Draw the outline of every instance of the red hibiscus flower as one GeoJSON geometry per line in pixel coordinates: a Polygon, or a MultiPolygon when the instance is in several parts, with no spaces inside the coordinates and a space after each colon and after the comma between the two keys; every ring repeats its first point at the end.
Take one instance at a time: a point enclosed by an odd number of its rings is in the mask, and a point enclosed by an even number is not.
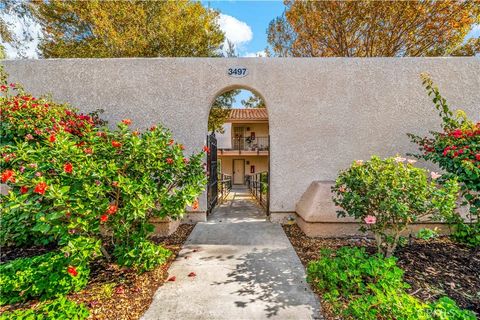
{"type": "Polygon", "coordinates": [[[112,204],[111,203],[106,211],[106,213],[111,215],[116,213],[118,208],[117,207],[116,205],[112,204]]]}
{"type": "Polygon", "coordinates": [[[113,140],[111,143],[114,148],[118,148],[121,147],[122,144],[120,142],[113,140]]]}
{"type": "Polygon", "coordinates": [[[20,193],[23,194],[27,193],[29,189],[27,186],[22,186],[20,189],[20,193]]]}
{"type": "Polygon", "coordinates": [[[48,187],[46,183],[45,182],[42,182],[38,183],[35,187],[34,192],[39,194],[43,195],[48,187]]]}
{"type": "Polygon", "coordinates": [[[461,129],[457,129],[452,132],[452,136],[454,136],[456,138],[460,138],[462,135],[462,131],[461,129]]]}
{"type": "Polygon", "coordinates": [[[101,222],[106,222],[108,219],[108,215],[105,214],[101,216],[100,219],[101,222]]]}
{"type": "Polygon", "coordinates": [[[85,148],[84,151],[85,154],[93,154],[93,150],[90,148],[85,148]]]}
{"type": "Polygon", "coordinates": [[[67,271],[70,275],[74,276],[74,277],[78,275],[78,273],[75,267],[71,266],[68,266],[67,271]]]}
{"type": "Polygon", "coordinates": [[[172,139],[171,139],[168,144],[171,145],[173,145],[174,144],[174,140],[172,139]]]}
{"type": "Polygon", "coordinates": [[[167,164],[173,164],[174,162],[175,161],[171,158],[167,158],[166,160],[167,164]]]}
{"type": "Polygon", "coordinates": [[[478,155],[477,153],[475,157],[477,161],[480,161],[480,152],[478,155]]]}
{"type": "Polygon", "coordinates": [[[68,174],[72,173],[73,169],[73,165],[70,163],[66,163],[64,166],[64,172],[66,173],[70,173],[68,174]]]}
{"type": "Polygon", "coordinates": [[[210,148],[208,146],[204,146],[203,149],[204,152],[209,153],[210,153],[210,148]]]}
{"type": "Polygon", "coordinates": [[[15,182],[14,174],[15,174],[13,170],[7,169],[2,173],[1,178],[2,183],[4,183],[8,181],[13,182],[15,182]]]}
{"type": "Polygon", "coordinates": [[[197,198],[193,203],[192,205],[192,209],[195,210],[197,210],[199,206],[199,202],[197,198]]]}
{"type": "Polygon", "coordinates": [[[124,119],[123,118],[122,123],[128,126],[129,124],[130,126],[132,122],[131,119],[124,119]]]}
{"type": "Polygon", "coordinates": [[[52,143],[56,141],[56,136],[52,134],[51,136],[50,134],[49,141],[50,142],[52,143]]]}

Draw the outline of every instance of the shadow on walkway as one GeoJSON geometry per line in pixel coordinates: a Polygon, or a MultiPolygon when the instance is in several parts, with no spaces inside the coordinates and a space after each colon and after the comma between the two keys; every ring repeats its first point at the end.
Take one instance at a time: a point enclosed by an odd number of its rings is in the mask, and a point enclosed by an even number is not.
{"type": "Polygon", "coordinates": [[[216,209],[206,222],[197,224],[170,268],[169,274],[176,277],[176,281],[167,283],[158,290],[151,305],[142,319],[274,319],[322,319],[318,298],[305,282],[305,272],[304,268],[280,225],[268,222],[263,210],[246,190],[234,188],[227,200],[216,209]],[[195,273],[195,277],[188,277],[191,272],[195,273]]]}

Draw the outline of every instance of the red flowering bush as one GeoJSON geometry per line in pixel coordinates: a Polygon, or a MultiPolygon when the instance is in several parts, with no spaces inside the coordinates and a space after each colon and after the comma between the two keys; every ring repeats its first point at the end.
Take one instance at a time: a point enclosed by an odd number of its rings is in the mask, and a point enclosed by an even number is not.
{"type": "Polygon", "coordinates": [[[429,173],[423,169],[413,166],[414,161],[399,157],[382,159],[374,156],[368,161],[357,160],[347,169],[340,172],[335,184],[332,188],[334,195],[333,199],[335,204],[343,209],[337,213],[341,217],[350,216],[360,220],[362,224],[360,230],[372,232],[376,240],[378,252],[383,254],[387,257],[391,256],[397,246],[401,233],[406,230],[409,224],[419,222],[421,218],[449,215],[454,211],[459,187],[455,179],[448,180],[444,186],[440,186],[435,182],[439,175],[434,172],[429,173]]]}
{"type": "Polygon", "coordinates": [[[0,115],[2,119],[0,123],[0,136],[2,137],[1,144],[9,144],[16,140],[22,140],[34,143],[40,139],[48,138],[50,142],[54,142],[56,132],[63,131],[80,136],[91,130],[94,125],[94,118],[88,115],[79,114],[75,110],[63,105],[57,104],[45,98],[36,98],[24,92],[20,85],[13,84],[2,91],[3,96],[0,96],[0,102],[2,106],[0,110],[0,115]],[[12,90],[15,95],[10,95],[12,90]]]}
{"type": "Polygon", "coordinates": [[[457,178],[461,186],[461,193],[469,207],[468,224],[457,214],[446,216],[445,220],[454,225],[453,237],[462,242],[475,246],[480,245],[480,126],[480,122],[475,123],[467,118],[464,112],[459,111],[455,114],[451,111],[446,101],[441,95],[430,78],[426,75],[422,75],[423,83],[432,99],[443,120],[441,132],[431,132],[431,137],[420,137],[412,134],[408,136],[419,146],[422,153],[418,157],[433,162],[446,172],[441,179],[457,178]]]}
{"type": "Polygon", "coordinates": [[[203,189],[206,181],[202,163],[203,153],[194,154],[189,157],[184,156],[184,146],[174,142],[169,131],[161,127],[153,127],[145,132],[130,131],[131,120],[127,119],[121,122],[116,130],[96,127],[91,118],[81,116],[65,106],[55,104],[50,101],[31,98],[17,108],[16,101],[25,101],[20,97],[29,96],[22,92],[11,96],[7,90],[0,99],[0,109],[3,115],[8,115],[2,122],[2,138],[0,168],[2,182],[8,184],[11,189],[8,195],[0,197],[2,225],[0,232],[0,244],[29,245],[32,241],[42,243],[57,242],[63,245],[80,236],[103,240],[102,252],[108,258],[116,245],[126,249],[140,239],[146,240],[154,228],[149,222],[154,217],[164,217],[181,218],[187,205],[192,205],[203,189]],[[37,114],[42,121],[32,121],[37,114]],[[35,101],[42,101],[37,105],[33,105],[35,101]]]}

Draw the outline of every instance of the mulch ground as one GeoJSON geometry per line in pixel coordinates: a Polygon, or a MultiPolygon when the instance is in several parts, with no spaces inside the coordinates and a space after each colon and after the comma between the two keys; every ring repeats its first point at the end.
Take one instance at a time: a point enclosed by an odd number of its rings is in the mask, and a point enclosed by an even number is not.
{"type": "MultiPolygon", "coordinates": [[[[91,277],[87,286],[84,290],[68,295],[70,300],[85,304],[91,313],[89,319],[108,319],[123,320],[138,319],[147,309],[152,301],[155,292],[167,279],[168,274],[167,270],[177,255],[186,239],[193,229],[194,225],[181,225],[176,232],[167,237],[157,237],[152,240],[170,250],[173,254],[167,263],[151,271],[138,275],[132,270],[121,268],[114,264],[102,260],[91,263],[91,277]]],[[[14,258],[38,255],[39,251],[32,249],[13,250],[13,249],[2,250],[1,258],[3,262],[14,258]]],[[[30,300],[28,303],[0,307],[0,313],[9,310],[29,307],[39,302],[30,300]]],[[[48,252],[54,248],[40,248],[42,253],[48,252]]]]}
{"type": "MultiPolygon", "coordinates": [[[[404,278],[411,286],[408,292],[424,301],[433,301],[443,296],[448,296],[457,302],[459,306],[473,311],[480,315],[480,248],[473,249],[455,243],[445,236],[438,239],[427,241],[413,239],[410,244],[398,249],[394,254],[398,259],[398,265],[405,271],[404,278]]],[[[319,258],[319,251],[323,248],[336,249],[343,246],[364,246],[372,254],[376,249],[373,241],[365,237],[353,238],[311,238],[306,236],[297,225],[283,225],[284,229],[302,262],[306,266],[308,262],[319,258]]],[[[328,319],[335,319],[329,306],[322,301],[322,305],[328,319]]]]}

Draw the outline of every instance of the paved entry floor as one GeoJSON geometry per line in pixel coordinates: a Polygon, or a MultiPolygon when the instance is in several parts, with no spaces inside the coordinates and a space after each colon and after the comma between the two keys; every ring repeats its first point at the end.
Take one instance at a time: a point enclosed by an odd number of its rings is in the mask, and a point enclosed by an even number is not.
{"type": "Polygon", "coordinates": [[[206,222],[197,224],[178,256],[169,269],[169,276],[176,276],[176,281],[166,283],[158,289],[151,305],[142,318],[146,320],[155,319],[230,319],[234,320],[245,319],[321,319],[319,301],[306,283],[304,268],[280,225],[271,223],[265,220],[264,212],[253,200],[246,189],[233,189],[227,201],[218,207],[206,222]],[[194,277],[187,276],[192,272],[196,273],[194,277]]]}

